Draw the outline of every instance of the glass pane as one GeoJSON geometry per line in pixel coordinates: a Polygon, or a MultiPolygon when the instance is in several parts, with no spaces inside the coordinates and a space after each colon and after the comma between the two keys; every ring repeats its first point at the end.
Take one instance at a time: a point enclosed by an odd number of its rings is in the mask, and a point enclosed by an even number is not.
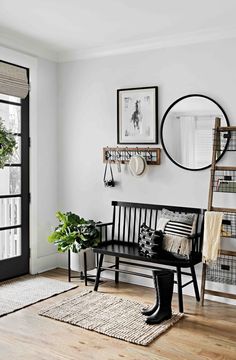
{"type": "Polygon", "coordinates": [[[1,198],[0,201],[0,228],[3,227],[9,226],[20,225],[21,223],[21,198],[1,198]]]}
{"type": "Polygon", "coordinates": [[[0,101],[0,119],[8,130],[10,130],[14,133],[20,133],[21,131],[20,125],[21,123],[21,106],[13,105],[2,103],[0,101]]]}
{"type": "Polygon", "coordinates": [[[21,103],[21,99],[17,97],[7,95],[3,94],[0,93],[0,100],[3,100],[17,103],[21,103]]]}
{"type": "Polygon", "coordinates": [[[13,154],[9,162],[9,164],[20,164],[21,162],[21,137],[19,136],[15,136],[15,139],[17,143],[17,145],[16,149],[13,154]]]}
{"type": "Polygon", "coordinates": [[[0,231],[0,260],[6,259],[18,256],[22,255],[21,254],[21,229],[19,228],[15,228],[17,229],[12,229],[0,231]]]}
{"type": "Polygon", "coordinates": [[[2,169],[0,169],[0,195],[5,195],[20,194],[21,192],[21,168],[19,167],[9,166],[11,167],[5,167],[2,169]]]}

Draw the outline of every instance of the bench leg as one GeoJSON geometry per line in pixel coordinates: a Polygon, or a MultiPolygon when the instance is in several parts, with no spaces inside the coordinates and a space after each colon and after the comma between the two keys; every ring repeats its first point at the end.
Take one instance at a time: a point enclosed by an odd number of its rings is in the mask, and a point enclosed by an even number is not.
{"type": "Polygon", "coordinates": [[[194,265],[190,265],[192,266],[190,267],[192,276],[194,289],[195,293],[196,300],[199,302],[200,300],[200,298],[198,286],[196,275],[194,265]]]}
{"type": "Polygon", "coordinates": [[[179,310],[182,314],[184,312],[183,309],[183,301],[182,286],[181,269],[180,267],[175,268],[177,269],[177,277],[178,293],[179,309],[179,310]]]}
{"type": "Polygon", "coordinates": [[[101,269],[103,262],[104,254],[100,254],[99,262],[98,265],[96,278],[94,287],[94,291],[97,291],[99,283],[101,271],[101,269]]]}
{"type": "MultiPolygon", "coordinates": [[[[115,269],[119,269],[119,257],[115,257],[115,269]]],[[[119,282],[119,273],[117,270],[115,273],[115,283],[118,284],[119,282]]]]}

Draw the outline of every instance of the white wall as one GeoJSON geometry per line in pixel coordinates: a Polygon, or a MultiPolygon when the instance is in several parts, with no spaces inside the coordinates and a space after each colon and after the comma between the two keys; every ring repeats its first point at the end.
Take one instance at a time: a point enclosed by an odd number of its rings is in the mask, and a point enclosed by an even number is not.
{"type": "MultiPolygon", "coordinates": [[[[57,64],[53,62],[41,59],[38,59],[37,104],[37,193],[37,240],[36,255],[37,259],[35,269],[36,272],[43,271],[57,266],[57,253],[55,247],[48,243],[47,239],[55,223],[55,213],[58,209],[58,180],[57,176],[58,158],[57,154],[58,146],[58,101],[57,70],[57,64]]],[[[32,202],[34,195],[32,194],[32,202]]]]}
{"type": "MultiPolygon", "coordinates": [[[[232,124],[236,122],[235,88],[236,80],[236,40],[225,40],[216,42],[172,48],[168,48],[146,52],[78,61],[59,65],[59,161],[58,165],[59,193],[59,205],[61,209],[74,211],[81,215],[99,220],[111,220],[111,213],[110,204],[111,200],[119,200],[200,207],[207,207],[209,175],[209,170],[197,172],[185,171],[173,165],[162,151],[161,165],[150,167],[147,176],[138,179],[133,178],[123,166],[121,175],[114,170],[115,178],[119,181],[119,185],[112,189],[104,188],[102,179],[104,168],[102,161],[102,147],[116,145],[116,89],[121,88],[159,85],[159,123],[168,106],[179,97],[192,93],[206,94],[219,102],[226,112],[232,124]]],[[[231,202],[235,203],[235,197],[231,202]]]]}

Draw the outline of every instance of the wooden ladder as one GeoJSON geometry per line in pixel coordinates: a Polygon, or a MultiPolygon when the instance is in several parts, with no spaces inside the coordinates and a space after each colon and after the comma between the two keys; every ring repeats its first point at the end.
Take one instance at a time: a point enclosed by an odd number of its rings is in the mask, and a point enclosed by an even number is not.
{"type": "MultiPolygon", "coordinates": [[[[213,206],[214,187],[215,179],[215,175],[216,171],[236,171],[236,166],[220,166],[216,165],[217,159],[219,157],[221,148],[221,132],[228,132],[230,135],[232,131],[236,131],[236,126],[221,127],[221,121],[220,117],[215,119],[215,124],[213,142],[212,162],[211,169],[210,181],[208,199],[208,211],[224,212],[229,213],[236,213],[236,208],[225,208],[217,207],[213,206]]],[[[206,282],[207,264],[203,263],[202,275],[201,292],[201,305],[204,306],[204,298],[205,294],[221,297],[231,298],[232,299],[236,299],[236,294],[206,289],[206,282]]],[[[225,255],[236,256],[236,252],[223,250],[222,249],[219,251],[219,255],[225,255]]]]}

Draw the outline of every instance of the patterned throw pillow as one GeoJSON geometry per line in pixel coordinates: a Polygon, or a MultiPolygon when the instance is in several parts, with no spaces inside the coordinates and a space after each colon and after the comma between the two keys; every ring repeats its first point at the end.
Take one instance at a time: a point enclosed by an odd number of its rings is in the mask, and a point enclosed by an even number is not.
{"type": "Polygon", "coordinates": [[[197,229],[198,218],[198,214],[192,213],[179,213],[173,212],[167,209],[163,208],[161,212],[160,218],[165,218],[173,221],[180,222],[184,224],[192,225],[192,228],[191,235],[195,233],[196,233],[197,229]]]}
{"type": "Polygon", "coordinates": [[[155,257],[159,255],[162,248],[163,235],[162,231],[159,231],[152,229],[144,223],[144,224],[141,225],[140,229],[139,250],[140,254],[141,254],[148,257],[155,257]]]}
{"type": "Polygon", "coordinates": [[[166,218],[174,221],[178,221],[187,224],[192,225],[194,221],[195,217],[196,214],[188,213],[187,214],[183,213],[179,213],[173,212],[169,210],[164,208],[161,212],[161,218],[166,218]]]}

